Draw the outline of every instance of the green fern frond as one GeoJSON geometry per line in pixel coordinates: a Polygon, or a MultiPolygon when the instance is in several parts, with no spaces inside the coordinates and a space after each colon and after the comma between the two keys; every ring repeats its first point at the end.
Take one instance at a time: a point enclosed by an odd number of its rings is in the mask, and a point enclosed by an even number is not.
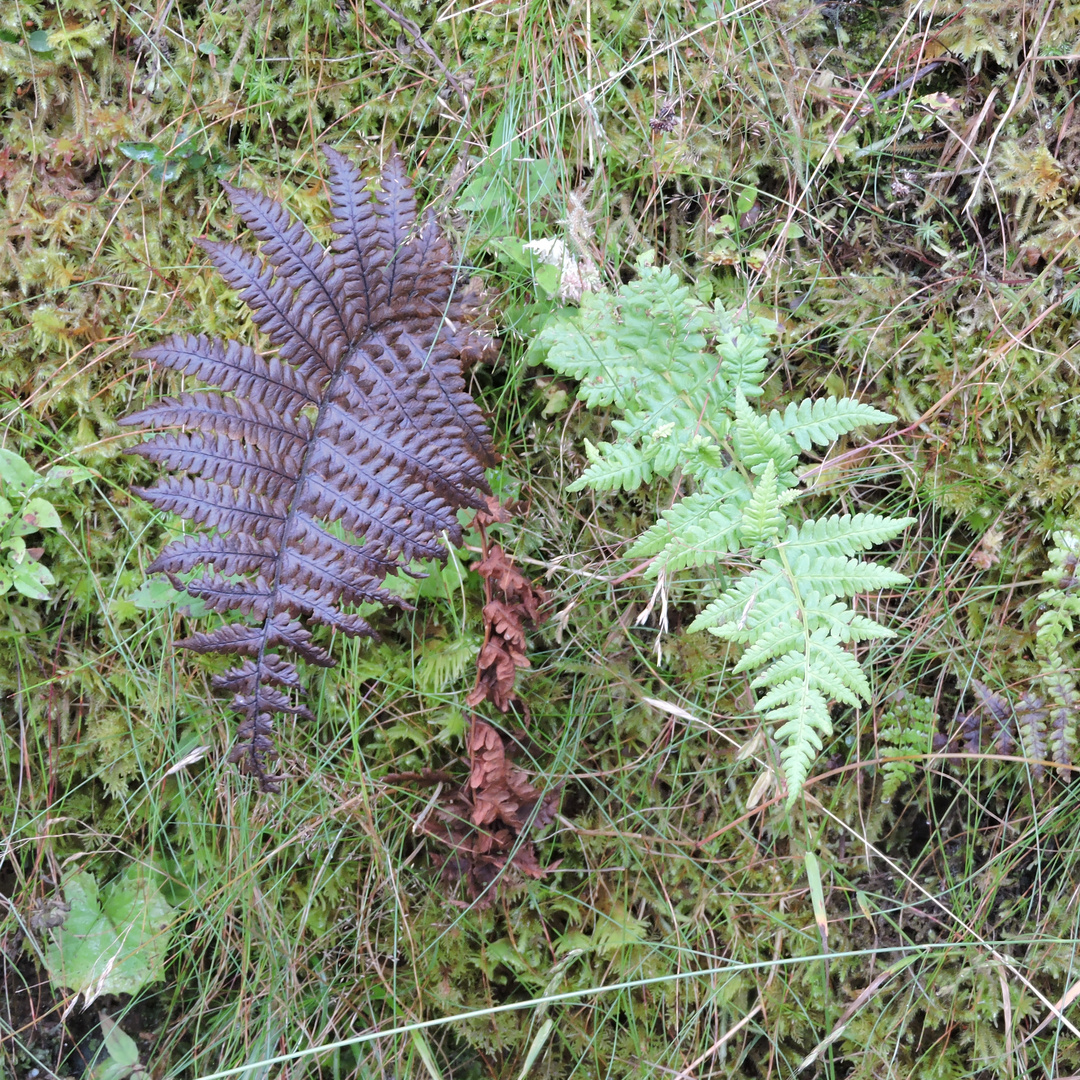
{"type": "MultiPolygon", "coordinates": [[[[666,520],[667,537],[664,545],[648,568],[647,576],[656,577],[662,571],[669,574],[684,569],[712,564],[724,556],[739,550],[742,515],[738,506],[720,506],[702,515],[700,524],[680,525],[674,528],[666,520]]],[[[640,539],[638,544],[651,534],[651,530],[640,539]]]]}
{"type": "Polygon", "coordinates": [[[907,580],[906,576],[881,565],[843,556],[815,556],[812,552],[804,551],[792,562],[794,574],[802,587],[814,589],[825,595],[841,596],[853,596],[861,593],[874,592],[904,584],[907,580]]]}
{"type": "Polygon", "coordinates": [[[789,654],[802,647],[805,637],[805,630],[794,622],[782,622],[771,626],[762,633],[747,635],[750,642],[733,670],[736,674],[752,670],[777,657],[789,654]]]}
{"type": "Polygon", "coordinates": [[[752,680],[751,686],[757,688],[774,687],[759,702],[759,708],[765,711],[776,706],[784,698],[774,699],[774,695],[793,680],[803,679],[829,697],[857,707],[870,697],[870,687],[862,668],[850,653],[838,648],[827,632],[819,629],[804,639],[799,649],[786,654],[773,662],[752,680]]]}
{"type": "Polygon", "coordinates": [[[902,760],[907,756],[932,753],[933,737],[938,728],[939,718],[930,698],[904,695],[885,711],[880,720],[878,730],[878,753],[885,759],[880,766],[883,781],[880,795],[882,803],[889,803],[901,785],[916,775],[919,763],[912,760],[902,760]],[[892,753],[901,760],[888,760],[892,753]]]}
{"type": "Polygon", "coordinates": [[[767,367],[768,327],[759,320],[736,321],[719,303],[710,309],[698,303],[670,270],[639,264],[639,277],[612,294],[585,294],[578,316],[554,321],[544,328],[534,346],[553,369],[582,381],[579,396],[588,406],[613,405],[622,415],[611,422],[617,439],[600,447],[584,444],[590,465],[568,490],[633,490],[659,476],[680,475],[680,486],[691,489],[628,549],[630,558],[650,558],[649,576],[719,563],[750,568],[724,583],[705,584],[716,595],[691,624],[744,648],[735,670],[754,674],[750,685],[761,694],[756,706],[767,723],[776,725],[791,803],[797,799],[812,762],[831,730],[830,702],[856,707],[870,698],[870,683],[850,649],[852,643],[892,636],[892,632],[852,610],[845,598],[896,586],[907,580],[900,573],[854,556],[895,537],[912,522],[873,514],[837,515],[815,522],[797,517],[799,452],[829,443],[857,427],[894,418],[850,398],[797,403],[763,417],[749,402],[759,396],[767,367]]]}
{"type": "Polygon", "coordinates": [[[796,557],[804,551],[814,551],[824,555],[853,556],[860,552],[893,539],[916,521],[912,517],[896,519],[868,513],[838,515],[802,523],[799,527],[792,526],[784,542],[790,557],[796,557]]]}
{"type": "MultiPolygon", "coordinates": [[[[713,633],[731,640],[737,640],[731,634],[749,626],[752,635],[762,624],[763,613],[768,613],[767,618],[774,619],[780,614],[766,603],[777,597],[788,578],[783,565],[773,560],[763,560],[760,565],[734,583],[719,597],[706,606],[691,623],[690,630],[710,629],[713,633]]],[[[784,610],[793,614],[798,609],[794,594],[789,588],[783,592],[784,610]]]]}
{"type": "MultiPolygon", "coordinates": [[[[654,576],[662,569],[669,570],[705,565],[739,548],[739,528],[743,512],[735,499],[728,506],[714,494],[696,493],[685,498],[663,513],[659,521],[639,537],[627,552],[629,558],[657,557],[649,568],[650,575],[654,576]]],[[[744,486],[741,493],[745,498],[746,490],[744,486]]]]}
{"type": "Polygon", "coordinates": [[[775,432],[790,436],[803,451],[809,451],[813,445],[828,446],[841,436],[861,426],[890,422],[894,417],[873,407],[854,400],[830,397],[825,399],[809,400],[789,404],[783,412],[773,411],[768,414],[767,422],[775,432]]]}
{"type": "Polygon", "coordinates": [[[792,487],[795,483],[794,471],[797,460],[797,450],[792,439],[773,430],[765,419],[752,410],[745,396],[739,390],[735,397],[735,409],[736,423],[733,430],[735,452],[741,463],[755,475],[760,475],[771,461],[775,469],[779,482],[785,487],[792,487]]]}
{"type": "Polygon", "coordinates": [[[647,453],[628,443],[605,443],[598,447],[586,439],[585,444],[586,455],[591,463],[582,475],[566,488],[570,492],[576,492],[587,487],[602,491],[617,490],[635,491],[644,484],[652,482],[653,469],[647,453]]]}
{"type": "Polygon", "coordinates": [[[803,596],[803,615],[808,625],[826,628],[835,639],[845,644],[867,640],[892,638],[896,636],[896,632],[875,622],[867,617],[857,613],[834,597],[810,591],[803,596]]]}
{"type": "MultiPolygon", "coordinates": [[[[752,319],[737,325],[716,300],[713,311],[713,324],[718,337],[716,348],[721,360],[720,371],[728,386],[739,389],[747,399],[759,397],[763,392],[761,386],[768,367],[768,343],[775,328],[763,319],[752,319]]],[[[729,410],[734,404],[734,397],[718,403],[729,410]]]]}
{"type": "Polygon", "coordinates": [[[772,459],[768,460],[756,486],[753,495],[743,511],[739,532],[745,546],[753,547],[775,540],[786,521],[781,510],[776,467],[772,459]]]}
{"type": "MultiPolygon", "coordinates": [[[[763,713],[767,721],[780,725],[775,734],[776,740],[782,744],[781,761],[789,791],[788,806],[793,805],[801,792],[813,760],[823,747],[823,738],[832,735],[832,725],[828,700],[811,684],[808,675],[792,681],[785,689],[784,703],[763,713]]],[[[778,697],[781,687],[772,692],[778,697]]]]}

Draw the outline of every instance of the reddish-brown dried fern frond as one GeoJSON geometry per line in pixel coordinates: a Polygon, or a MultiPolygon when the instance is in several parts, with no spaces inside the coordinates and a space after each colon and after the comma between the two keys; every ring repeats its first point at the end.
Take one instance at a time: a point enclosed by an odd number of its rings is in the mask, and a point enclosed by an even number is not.
{"type": "Polygon", "coordinates": [[[480,409],[466,391],[462,367],[492,349],[492,340],[474,328],[478,297],[460,285],[451,247],[431,215],[418,226],[415,196],[400,157],[391,157],[374,192],[350,160],[326,147],[336,239],[325,249],[279,204],[261,194],[225,185],[230,201],[261,244],[261,259],[233,243],[200,242],[225,279],[238,292],[277,354],[266,356],[245,344],[180,334],[135,355],[217,387],[167,398],[124,419],[123,424],[169,429],[131,450],[173,471],[151,487],[132,490],[151,503],[204,527],[165,548],[150,567],[218,613],[235,612],[248,617],[176,643],[197,652],[237,653],[243,660],[213,682],[234,695],[232,706],[242,718],[232,760],[270,791],[277,787],[268,765],[277,757],[271,734],[274,713],[311,714],[293,699],[303,686],[288,652],[320,666],[333,666],[333,658],[313,641],[306,623],[323,624],[348,635],[372,634],[368,623],[341,607],[368,601],[404,605],[382,585],[388,572],[418,558],[446,558],[440,536],[460,544],[459,508],[484,506],[485,469],[498,460],[480,409]],[[179,577],[199,567],[203,573],[185,582],[179,577]]]}

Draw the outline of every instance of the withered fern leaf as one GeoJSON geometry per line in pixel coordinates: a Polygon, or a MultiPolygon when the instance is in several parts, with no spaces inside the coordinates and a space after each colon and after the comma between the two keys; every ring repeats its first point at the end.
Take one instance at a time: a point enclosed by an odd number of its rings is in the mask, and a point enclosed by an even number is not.
{"type": "Polygon", "coordinates": [[[232,707],[242,719],[231,759],[268,790],[277,790],[272,723],[275,714],[311,715],[296,699],[304,690],[291,653],[319,666],[333,666],[333,657],[311,638],[310,624],[322,624],[347,635],[371,635],[370,625],[342,607],[373,601],[406,606],[384,586],[385,575],[415,559],[447,557],[439,538],[461,543],[458,509],[483,506],[486,468],[498,460],[481,412],[466,390],[462,369],[494,346],[475,326],[479,297],[459,282],[451,246],[430,214],[418,223],[415,195],[400,157],[392,156],[375,191],[345,156],[326,147],[335,238],[327,250],[277,202],[253,191],[224,186],[239,216],[261,243],[261,259],[235,244],[199,241],[210,259],[251,310],[253,320],[276,351],[265,354],[237,341],[178,334],[135,355],[219,389],[181,393],[125,418],[123,424],[165,430],[130,450],[172,471],[136,495],[203,528],[167,546],[150,566],[214,611],[245,617],[176,643],[197,652],[237,654],[241,661],[213,680],[216,688],[233,693],[232,707]]]}

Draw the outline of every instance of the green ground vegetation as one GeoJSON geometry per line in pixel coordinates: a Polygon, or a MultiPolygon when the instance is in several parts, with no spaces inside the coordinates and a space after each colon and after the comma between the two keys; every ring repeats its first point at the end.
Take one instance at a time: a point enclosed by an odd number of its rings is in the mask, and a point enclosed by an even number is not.
{"type": "MultiPolygon", "coordinates": [[[[0,958],[0,1073],[51,1077],[756,1078],[1058,1077],[1080,1073],[1076,643],[1080,469],[1080,114],[1080,3],[974,1],[506,0],[433,4],[410,0],[156,0],[156,4],[17,0],[0,6],[0,958]],[[468,697],[484,635],[479,533],[445,566],[404,582],[415,610],[375,614],[381,640],[334,642],[341,666],[311,677],[313,719],[278,725],[286,782],[281,795],[261,795],[225,762],[233,724],[209,686],[214,667],[170,648],[203,613],[144,570],[179,525],[127,493],[153,474],[116,421],[181,383],[132,358],[134,350],[181,330],[256,342],[256,327],[194,243],[240,233],[219,180],[263,190],[329,239],[321,143],[340,147],[373,176],[395,146],[487,295],[500,357],[468,373],[504,456],[491,485],[517,512],[490,533],[549,594],[548,620],[531,634],[515,712],[480,706],[536,789],[559,796],[556,820],[529,834],[543,877],[504,868],[480,898],[469,896],[422,825],[439,795],[416,776],[467,779],[468,697]],[[632,547],[709,491],[705,470],[736,472],[747,445],[694,444],[703,464],[642,471],[639,483],[584,489],[578,480],[627,435],[626,402],[577,400],[587,374],[544,363],[552,338],[651,267],[677,278],[691,307],[765,330],[757,397],[730,403],[743,433],[789,435],[761,417],[813,417],[814,402],[851,399],[879,419],[749,461],[738,535],[712,560],[656,565],[657,548],[632,547]],[[862,516],[906,524],[867,541],[881,580],[836,592],[854,620],[895,634],[848,638],[848,697],[823,688],[800,796],[791,798],[775,724],[758,710],[750,593],[726,636],[688,632],[706,606],[752,578],[789,529],[862,516]]],[[[659,438],[695,441],[677,409],[659,438]]]]}

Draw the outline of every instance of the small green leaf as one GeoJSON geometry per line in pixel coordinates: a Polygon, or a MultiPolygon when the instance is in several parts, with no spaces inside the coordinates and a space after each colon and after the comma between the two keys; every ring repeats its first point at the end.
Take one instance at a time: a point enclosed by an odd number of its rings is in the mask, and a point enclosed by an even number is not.
{"type": "Polygon", "coordinates": [[[40,479],[37,474],[25,461],[21,456],[7,449],[0,449],[0,479],[9,494],[24,494],[38,483],[40,479]]]}
{"type": "Polygon", "coordinates": [[[130,1069],[138,1065],[139,1061],[138,1047],[133,1039],[114,1021],[107,1014],[102,1011],[99,1016],[104,1037],[105,1047],[109,1055],[115,1063],[130,1069]]]}
{"type": "Polygon", "coordinates": [[[553,297],[558,291],[561,279],[561,268],[553,266],[538,266],[534,272],[534,279],[537,286],[546,297],[553,297]]]}
{"type": "Polygon", "coordinates": [[[55,580],[49,570],[40,562],[25,561],[12,565],[9,569],[14,586],[17,591],[31,599],[42,600],[49,600],[48,586],[54,584],[55,580]]]}
{"type": "Polygon", "coordinates": [[[125,142],[118,145],[119,151],[131,160],[141,163],[154,165],[164,163],[165,155],[162,149],[153,143],[145,142],[125,142]]]}
{"type": "Polygon", "coordinates": [[[758,199],[758,190],[753,186],[748,185],[742,189],[738,196],[736,204],[736,212],[740,215],[748,213],[754,206],[758,199]]]}
{"type": "Polygon", "coordinates": [[[167,160],[154,166],[150,171],[151,178],[165,183],[177,179],[183,172],[185,165],[184,160],[167,160]]]}
{"type": "Polygon", "coordinates": [[[43,55],[52,53],[52,49],[47,31],[39,29],[34,31],[27,36],[27,43],[28,47],[32,52],[43,55]]]}
{"type": "Polygon", "coordinates": [[[26,543],[20,536],[16,535],[8,538],[0,542],[0,549],[10,552],[10,557],[9,561],[16,564],[21,563],[25,557],[26,549],[26,543]]]}
{"type": "Polygon", "coordinates": [[[53,505],[43,498],[35,497],[26,502],[19,513],[18,518],[19,523],[15,526],[15,535],[24,535],[43,529],[59,529],[61,525],[61,520],[53,505]]]}
{"type": "Polygon", "coordinates": [[[184,595],[172,586],[168,580],[161,578],[152,578],[144,581],[130,596],[131,603],[138,609],[144,611],[158,610],[176,604],[181,601],[184,595]]]}
{"type": "MultiPolygon", "coordinates": [[[[201,617],[207,613],[205,603],[201,598],[190,597],[174,588],[167,579],[153,578],[145,581],[123,601],[134,609],[142,611],[156,611],[178,606],[181,613],[193,618],[201,617]]],[[[115,608],[119,612],[123,608],[115,608]]]]}
{"type": "Polygon", "coordinates": [[[198,47],[198,51],[202,54],[208,56],[215,56],[219,55],[220,51],[217,45],[209,42],[201,42],[198,47]]]}
{"type": "Polygon", "coordinates": [[[526,270],[532,270],[533,260],[530,253],[526,251],[522,242],[515,236],[509,235],[493,238],[490,243],[492,247],[499,253],[503,260],[526,270]]]}
{"type": "Polygon", "coordinates": [[[97,475],[94,471],[84,466],[76,464],[63,466],[52,466],[46,475],[42,486],[46,488],[55,488],[65,486],[72,486],[90,479],[97,475]]]}

